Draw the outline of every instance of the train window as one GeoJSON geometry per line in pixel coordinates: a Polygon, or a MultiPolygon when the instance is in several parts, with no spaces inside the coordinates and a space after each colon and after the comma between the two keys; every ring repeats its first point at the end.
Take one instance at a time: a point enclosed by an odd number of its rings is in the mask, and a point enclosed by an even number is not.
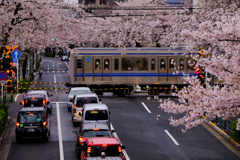
{"type": "Polygon", "coordinates": [[[175,68],[175,59],[169,59],[169,68],[170,70],[174,70],[175,68]]]}
{"type": "Polygon", "coordinates": [[[161,59],[160,62],[160,68],[161,70],[165,70],[166,68],[166,64],[165,59],[161,59]]]}
{"type": "Polygon", "coordinates": [[[100,70],[101,69],[100,64],[100,59],[95,59],[95,68],[96,70],[100,70]]]}
{"type": "Polygon", "coordinates": [[[119,59],[115,58],[117,59],[114,59],[114,68],[115,70],[119,70],[119,59]]]}
{"type": "Polygon", "coordinates": [[[122,58],[122,70],[125,71],[144,71],[148,70],[148,59],[146,58],[122,58]]]}
{"type": "Polygon", "coordinates": [[[151,70],[155,70],[155,59],[153,57],[151,60],[151,70]]]}
{"type": "Polygon", "coordinates": [[[194,66],[195,68],[196,62],[194,59],[190,58],[188,58],[187,60],[188,64],[187,62],[187,67],[188,71],[195,71],[194,66]]]}
{"type": "Polygon", "coordinates": [[[181,58],[179,62],[179,69],[182,70],[184,69],[184,59],[181,58]]]}
{"type": "Polygon", "coordinates": [[[109,70],[109,59],[104,59],[104,70],[109,70]]]}
{"type": "Polygon", "coordinates": [[[77,59],[77,67],[78,69],[82,69],[82,59],[77,59]]]}

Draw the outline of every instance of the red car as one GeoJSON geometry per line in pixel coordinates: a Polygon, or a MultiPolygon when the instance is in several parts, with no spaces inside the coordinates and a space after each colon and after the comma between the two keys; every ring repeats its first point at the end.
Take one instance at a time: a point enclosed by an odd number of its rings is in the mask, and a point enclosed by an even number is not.
{"type": "Polygon", "coordinates": [[[95,137],[93,138],[88,138],[84,143],[81,154],[81,160],[92,160],[92,159],[96,160],[104,158],[104,160],[112,159],[119,160],[125,160],[125,158],[123,154],[122,149],[125,149],[125,146],[121,146],[121,145],[120,141],[116,138],[110,137],[95,137]]]}

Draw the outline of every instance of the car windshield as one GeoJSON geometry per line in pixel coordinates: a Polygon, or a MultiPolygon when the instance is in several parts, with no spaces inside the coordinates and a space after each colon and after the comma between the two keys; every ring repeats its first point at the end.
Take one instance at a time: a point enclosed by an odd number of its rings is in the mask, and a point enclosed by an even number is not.
{"type": "Polygon", "coordinates": [[[108,120],[108,117],[107,110],[90,110],[86,111],[85,121],[86,120],[108,120]]]}
{"type": "Polygon", "coordinates": [[[110,132],[107,130],[97,130],[99,131],[91,130],[85,130],[84,132],[83,130],[82,136],[85,137],[111,137],[110,132]]]}
{"type": "Polygon", "coordinates": [[[97,98],[98,97],[81,97],[77,98],[77,99],[76,103],[77,101],[76,106],[79,107],[83,107],[84,104],[91,103],[98,103],[97,98]]]}
{"type": "Polygon", "coordinates": [[[22,112],[24,113],[19,113],[20,121],[20,123],[30,123],[43,122],[43,118],[41,112],[22,112]]]}
{"type": "Polygon", "coordinates": [[[74,95],[78,93],[83,94],[87,94],[92,92],[89,90],[72,90],[70,93],[70,95],[74,95]]]}
{"type": "Polygon", "coordinates": [[[24,107],[41,107],[45,104],[43,104],[43,99],[42,98],[38,99],[36,98],[34,99],[28,99],[24,100],[23,104],[24,102],[24,107]]]}
{"type": "Polygon", "coordinates": [[[90,156],[92,157],[96,157],[101,156],[101,153],[104,152],[105,152],[106,157],[111,156],[120,156],[120,151],[119,153],[117,144],[116,146],[110,145],[112,146],[91,146],[91,152],[90,156]]]}

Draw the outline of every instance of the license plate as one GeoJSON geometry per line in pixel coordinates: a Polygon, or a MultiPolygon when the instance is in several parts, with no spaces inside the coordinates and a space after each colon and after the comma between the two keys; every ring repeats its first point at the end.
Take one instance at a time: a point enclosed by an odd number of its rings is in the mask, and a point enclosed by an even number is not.
{"type": "Polygon", "coordinates": [[[35,129],[31,128],[30,128],[26,131],[29,132],[35,132],[35,129]]]}

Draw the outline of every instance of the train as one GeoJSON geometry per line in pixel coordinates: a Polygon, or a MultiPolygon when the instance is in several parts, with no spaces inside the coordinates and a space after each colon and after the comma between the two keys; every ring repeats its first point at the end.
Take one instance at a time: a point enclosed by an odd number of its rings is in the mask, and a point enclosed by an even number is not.
{"type": "Polygon", "coordinates": [[[160,93],[169,94],[174,90],[171,86],[174,85],[178,88],[181,88],[186,85],[183,81],[183,77],[187,75],[191,76],[195,76],[194,59],[189,55],[193,54],[197,54],[200,52],[192,53],[187,53],[183,50],[171,50],[167,47],[159,47],[154,48],[127,48],[123,49],[113,48],[76,48],[71,51],[70,56],[68,76],[69,83],[65,83],[67,87],[82,86],[87,86],[101,96],[105,92],[111,92],[115,95],[122,96],[130,95],[135,92],[136,86],[152,95],[159,95],[160,93]],[[178,73],[175,73],[177,69],[178,73]]]}

